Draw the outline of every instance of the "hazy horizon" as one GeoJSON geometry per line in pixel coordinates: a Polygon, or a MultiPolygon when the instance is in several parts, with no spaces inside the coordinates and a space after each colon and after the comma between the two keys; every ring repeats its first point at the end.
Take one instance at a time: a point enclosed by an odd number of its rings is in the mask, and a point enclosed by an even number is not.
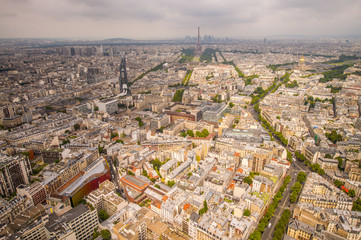
{"type": "Polygon", "coordinates": [[[218,38],[228,37],[238,39],[289,36],[324,37],[361,36],[361,1],[351,0],[346,2],[339,0],[306,0],[302,1],[286,0],[257,0],[253,1],[239,0],[231,0],[221,1],[209,0],[191,1],[187,0],[174,2],[165,0],[140,0],[132,2],[121,0],[67,0],[61,1],[47,0],[0,0],[2,8],[0,10],[0,38],[27,38],[97,40],[115,38],[125,38],[137,40],[161,40],[181,38],[188,35],[194,38],[197,34],[197,27],[201,26],[201,35],[212,35],[218,38]]]}

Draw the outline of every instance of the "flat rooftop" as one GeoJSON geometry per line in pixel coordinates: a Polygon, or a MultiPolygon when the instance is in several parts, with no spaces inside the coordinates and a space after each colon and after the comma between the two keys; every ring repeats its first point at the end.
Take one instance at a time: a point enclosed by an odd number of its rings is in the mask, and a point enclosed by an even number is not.
{"type": "Polygon", "coordinates": [[[127,175],[122,178],[122,181],[140,190],[141,190],[148,186],[149,184],[135,177],[130,175],[127,175]]]}

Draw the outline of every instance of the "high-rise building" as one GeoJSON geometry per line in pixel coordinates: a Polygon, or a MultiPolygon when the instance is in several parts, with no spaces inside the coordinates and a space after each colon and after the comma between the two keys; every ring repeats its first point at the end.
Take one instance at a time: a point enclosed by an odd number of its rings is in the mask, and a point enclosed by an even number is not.
{"type": "Polygon", "coordinates": [[[119,81],[120,89],[120,93],[123,94],[129,95],[130,93],[129,85],[127,76],[126,65],[126,56],[122,57],[120,67],[120,72],[119,81]]]}
{"type": "Polygon", "coordinates": [[[95,67],[89,67],[87,71],[87,83],[89,84],[96,83],[97,81],[97,76],[99,73],[99,69],[95,67]]]}
{"type": "Polygon", "coordinates": [[[30,172],[31,170],[29,161],[26,156],[19,155],[12,157],[2,154],[0,154],[0,195],[5,196],[9,196],[16,191],[16,187],[22,184],[30,184],[30,172]]]}

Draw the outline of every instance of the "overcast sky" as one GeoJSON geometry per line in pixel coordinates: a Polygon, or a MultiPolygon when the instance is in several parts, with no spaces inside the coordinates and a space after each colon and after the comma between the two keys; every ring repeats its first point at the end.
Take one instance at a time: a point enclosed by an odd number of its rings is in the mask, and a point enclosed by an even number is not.
{"type": "Polygon", "coordinates": [[[82,38],[93,39],[116,38],[151,39],[163,39],[197,35],[197,27],[201,26],[201,35],[208,34],[217,37],[262,37],[282,35],[328,35],[361,34],[361,0],[205,0],[0,0],[0,38],[82,38]]]}

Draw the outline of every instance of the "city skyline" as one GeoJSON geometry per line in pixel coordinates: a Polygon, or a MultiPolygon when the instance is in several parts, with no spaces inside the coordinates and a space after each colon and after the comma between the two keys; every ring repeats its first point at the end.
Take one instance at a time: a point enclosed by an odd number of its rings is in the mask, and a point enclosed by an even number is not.
{"type": "Polygon", "coordinates": [[[261,40],[241,40],[213,38],[199,28],[197,32],[208,35],[202,39],[188,35],[185,39],[152,41],[113,39],[94,41],[39,39],[0,39],[0,196],[0,239],[58,240],[89,239],[119,240],[152,239],[189,240],[215,239],[230,240],[332,239],[343,240],[361,238],[361,39],[278,39],[265,37],[261,40]]]}
{"type": "Polygon", "coordinates": [[[209,1],[200,1],[196,2],[184,1],[175,3],[161,0],[151,2],[145,1],[128,2],[111,0],[103,1],[94,1],[72,0],[59,2],[51,1],[37,1],[27,0],[7,1],[1,0],[2,7],[0,11],[0,38],[64,38],[93,39],[116,38],[147,39],[172,39],[182,37],[186,35],[197,36],[196,27],[200,26],[202,30],[202,35],[206,34],[218,37],[247,38],[277,36],[339,36],[344,35],[359,36],[361,32],[360,27],[361,17],[359,13],[361,9],[361,2],[355,0],[349,1],[347,5],[338,0],[328,1],[287,1],[281,0],[269,2],[264,0],[254,2],[229,0],[225,2],[209,1]]]}

